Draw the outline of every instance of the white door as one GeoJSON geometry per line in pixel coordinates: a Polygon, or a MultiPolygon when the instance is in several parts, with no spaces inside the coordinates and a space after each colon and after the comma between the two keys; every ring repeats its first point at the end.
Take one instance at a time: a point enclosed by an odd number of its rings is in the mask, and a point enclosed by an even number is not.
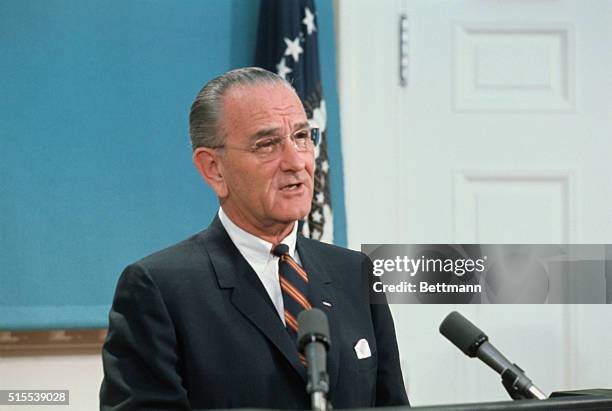
{"type": "MultiPolygon", "coordinates": [[[[363,243],[612,243],[612,94],[612,0],[513,1],[455,0],[410,0],[370,1],[338,0],[339,79],[349,247],[357,249],[363,243]],[[399,86],[399,15],[407,17],[407,86],[399,86]]],[[[438,306],[394,305],[393,309],[409,393],[415,405],[507,399],[497,376],[484,365],[466,357],[438,334],[437,326],[451,309],[458,309],[488,333],[493,343],[524,370],[544,391],[601,386],[612,387],[612,308],[608,306],[438,306]]]]}

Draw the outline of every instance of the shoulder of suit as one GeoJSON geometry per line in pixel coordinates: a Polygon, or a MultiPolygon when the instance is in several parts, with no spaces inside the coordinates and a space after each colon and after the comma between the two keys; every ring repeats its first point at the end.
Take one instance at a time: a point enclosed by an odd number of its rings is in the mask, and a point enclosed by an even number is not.
{"type": "Polygon", "coordinates": [[[162,271],[164,272],[179,271],[183,269],[187,266],[192,267],[195,260],[209,259],[203,249],[201,242],[207,230],[204,230],[179,242],[157,251],[136,261],[134,264],[143,268],[147,271],[152,272],[162,271]]]}

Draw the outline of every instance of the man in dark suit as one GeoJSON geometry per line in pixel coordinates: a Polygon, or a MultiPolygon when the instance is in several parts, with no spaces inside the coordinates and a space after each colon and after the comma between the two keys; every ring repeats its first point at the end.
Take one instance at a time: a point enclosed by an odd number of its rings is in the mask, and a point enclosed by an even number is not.
{"type": "Polygon", "coordinates": [[[408,404],[402,377],[393,321],[387,305],[370,305],[367,290],[369,280],[361,275],[362,264],[371,264],[363,254],[315,241],[297,234],[297,222],[309,213],[312,196],[316,131],[309,125],[301,102],[289,84],[279,76],[261,69],[249,68],[231,71],[209,82],[198,95],[189,114],[194,164],[217,195],[221,205],[218,215],[206,230],[127,267],[119,280],[109,319],[109,332],[103,349],[104,377],[100,394],[101,410],[226,408],[247,407],[287,409],[310,409],[310,402],[306,389],[306,368],[296,349],[294,304],[322,309],[329,318],[331,345],[328,355],[329,399],[336,409],[408,404]],[[286,270],[299,274],[304,282],[295,286],[286,270]]]}

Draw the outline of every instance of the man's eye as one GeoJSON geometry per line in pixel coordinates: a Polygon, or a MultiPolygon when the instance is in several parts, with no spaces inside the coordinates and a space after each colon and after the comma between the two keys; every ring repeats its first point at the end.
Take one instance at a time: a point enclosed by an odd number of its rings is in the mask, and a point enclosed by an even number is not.
{"type": "Polygon", "coordinates": [[[255,144],[255,150],[258,151],[270,151],[274,149],[279,143],[280,139],[276,138],[272,138],[270,139],[266,139],[257,141],[255,144]]]}
{"type": "Polygon", "coordinates": [[[294,136],[295,140],[306,140],[310,139],[310,133],[306,130],[302,130],[304,131],[298,131],[294,136]]]}

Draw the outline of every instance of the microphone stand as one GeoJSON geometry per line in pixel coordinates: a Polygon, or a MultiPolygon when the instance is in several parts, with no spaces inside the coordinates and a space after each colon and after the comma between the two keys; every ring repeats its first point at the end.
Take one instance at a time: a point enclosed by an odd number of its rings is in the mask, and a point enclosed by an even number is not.
{"type": "Polygon", "coordinates": [[[311,398],[312,411],[329,411],[333,408],[327,399],[327,394],[329,390],[329,376],[327,372],[327,352],[330,346],[330,333],[329,326],[326,314],[322,310],[315,308],[302,311],[298,316],[298,351],[304,355],[306,359],[308,379],[306,389],[311,398]]]}
{"type": "MultiPolygon", "coordinates": [[[[543,400],[547,398],[545,394],[538,389],[535,385],[531,384],[524,389],[520,388],[518,383],[520,376],[515,373],[510,367],[504,372],[502,374],[502,384],[512,399],[515,400],[534,399],[543,400]]],[[[517,364],[512,364],[522,372],[524,372],[517,364]]]]}
{"type": "Polygon", "coordinates": [[[320,364],[321,358],[325,362],[326,354],[325,344],[328,344],[327,338],[322,341],[313,335],[309,341],[303,341],[304,353],[307,359],[308,369],[308,374],[314,377],[308,383],[306,389],[307,393],[311,396],[312,411],[329,411],[333,408],[327,399],[327,394],[329,390],[329,377],[324,364],[320,364]]]}

